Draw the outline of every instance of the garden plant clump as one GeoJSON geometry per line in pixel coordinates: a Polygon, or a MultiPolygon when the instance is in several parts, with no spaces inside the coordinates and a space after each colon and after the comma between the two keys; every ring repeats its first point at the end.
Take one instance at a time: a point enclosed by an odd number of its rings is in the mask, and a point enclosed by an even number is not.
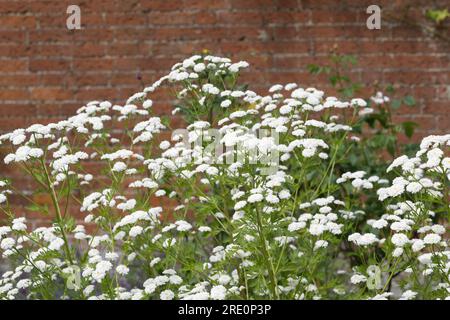
{"type": "MultiPolygon", "coordinates": [[[[10,151],[4,158],[5,164],[17,167],[35,182],[34,193],[49,198],[51,205],[36,203],[34,195],[23,193],[14,180],[0,179],[0,207],[7,219],[0,228],[0,245],[3,263],[9,267],[0,278],[0,299],[425,299],[450,299],[450,254],[448,240],[450,157],[450,135],[424,137],[417,151],[403,155],[396,154],[392,162],[378,150],[369,153],[373,130],[364,125],[370,119],[379,119],[380,110],[385,110],[390,100],[380,92],[368,99],[331,97],[316,88],[302,88],[293,83],[272,86],[266,95],[260,95],[238,83],[238,76],[249,64],[207,55],[196,55],[174,65],[169,74],[129,98],[122,107],[106,101],[92,101],[67,120],[45,125],[35,124],[0,137],[2,148],[10,151]],[[162,86],[175,91],[174,119],[183,118],[185,129],[172,128],[173,121],[156,116],[154,110],[161,106],[151,95],[162,86]],[[47,226],[33,227],[12,203],[12,198],[22,198],[28,205],[27,209],[48,217],[47,226]],[[155,198],[168,205],[155,206],[155,198]],[[85,222],[76,224],[80,214],[85,222]],[[355,161],[364,153],[364,160],[355,161]]],[[[396,141],[395,131],[383,131],[386,141],[396,141]]]]}

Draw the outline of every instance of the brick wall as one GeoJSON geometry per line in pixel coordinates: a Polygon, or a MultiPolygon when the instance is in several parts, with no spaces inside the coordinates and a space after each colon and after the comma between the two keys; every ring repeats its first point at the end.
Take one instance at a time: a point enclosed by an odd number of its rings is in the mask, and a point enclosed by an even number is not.
{"type": "MultiPolygon", "coordinates": [[[[383,18],[381,30],[369,30],[364,26],[368,15],[364,12],[369,4],[378,3],[388,12],[397,12],[411,6],[410,15],[417,16],[436,2],[436,7],[448,5],[448,1],[284,0],[53,0],[0,0],[0,132],[6,131],[36,122],[52,121],[71,114],[85,102],[94,99],[108,99],[121,103],[141,86],[135,75],[140,72],[145,83],[150,83],[165,72],[176,61],[205,48],[215,53],[249,61],[254,72],[246,77],[263,89],[271,83],[296,81],[307,86],[327,87],[326,82],[322,83],[309,75],[306,69],[307,64],[325,62],[330,49],[337,43],[340,52],[358,55],[360,63],[354,71],[354,78],[367,83],[375,81],[397,83],[407,92],[415,96],[420,104],[418,108],[405,110],[401,117],[412,118],[421,124],[422,133],[446,131],[450,123],[450,46],[447,41],[429,36],[421,30],[402,23],[392,23],[383,18]],[[78,4],[81,9],[83,30],[68,31],[66,27],[66,9],[69,4],[78,4]]],[[[448,23],[443,31],[448,38],[450,27],[448,23]]]]}
{"type": "MultiPolygon", "coordinates": [[[[450,23],[443,24],[438,36],[432,36],[420,28],[388,17],[406,12],[412,21],[422,21],[425,8],[448,6],[448,1],[321,0],[57,0],[0,0],[0,133],[37,122],[55,121],[71,114],[86,101],[106,99],[119,104],[142,86],[135,76],[140,73],[144,82],[149,84],[167,71],[174,62],[207,48],[213,53],[249,61],[253,67],[245,79],[254,83],[253,88],[262,90],[272,83],[294,81],[306,86],[314,86],[331,91],[326,80],[310,76],[305,66],[311,63],[324,63],[333,47],[337,45],[341,53],[356,54],[361,63],[352,71],[353,78],[367,84],[392,82],[398,84],[401,92],[412,94],[418,102],[418,108],[400,110],[400,120],[411,119],[421,124],[416,139],[426,134],[447,132],[450,124],[450,23]],[[367,30],[366,25],[366,7],[374,3],[383,6],[381,30],[367,30]],[[66,30],[66,9],[69,4],[78,4],[81,8],[82,30],[66,30]]],[[[158,113],[169,114],[169,104],[164,108],[158,108],[158,113]]],[[[0,165],[3,174],[6,168],[0,165]]]]}

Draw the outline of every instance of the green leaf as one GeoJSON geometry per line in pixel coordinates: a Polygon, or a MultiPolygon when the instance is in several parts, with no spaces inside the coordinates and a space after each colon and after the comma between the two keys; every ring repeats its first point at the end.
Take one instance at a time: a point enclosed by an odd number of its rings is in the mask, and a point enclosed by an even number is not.
{"type": "Polygon", "coordinates": [[[32,212],[39,212],[45,215],[47,215],[49,211],[48,206],[46,205],[40,205],[33,203],[25,207],[28,210],[32,212]]]}
{"type": "Polygon", "coordinates": [[[414,106],[416,103],[415,99],[413,98],[415,97],[410,96],[406,96],[403,100],[404,103],[409,106],[414,106]]]}
{"type": "Polygon", "coordinates": [[[167,128],[170,124],[170,117],[166,115],[164,115],[160,117],[161,119],[162,124],[164,124],[167,128]]]}
{"type": "Polygon", "coordinates": [[[372,117],[379,122],[379,123],[383,128],[387,128],[389,127],[389,123],[388,114],[384,112],[381,112],[377,114],[372,114],[372,117]]]}
{"type": "Polygon", "coordinates": [[[386,89],[386,92],[390,94],[394,93],[395,90],[393,85],[392,84],[388,84],[390,85],[387,85],[385,91],[386,89]]]}
{"type": "Polygon", "coordinates": [[[339,79],[338,76],[332,75],[334,76],[329,77],[329,79],[330,83],[334,86],[336,85],[339,79]]]}
{"type": "Polygon", "coordinates": [[[321,66],[314,64],[309,64],[307,67],[308,71],[312,74],[316,74],[325,73],[327,74],[330,73],[331,70],[330,67],[326,66],[321,66]]]}
{"type": "Polygon", "coordinates": [[[355,57],[357,56],[351,55],[349,57],[348,55],[348,60],[351,64],[356,65],[358,62],[357,58],[355,57]]]}
{"type": "Polygon", "coordinates": [[[365,120],[368,125],[372,128],[374,128],[375,127],[375,123],[376,119],[374,116],[370,115],[368,116],[367,116],[365,120]]]}
{"type": "Polygon", "coordinates": [[[394,109],[396,109],[400,108],[401,104],[401,101],[397,99],[393,99],[391,103],[391,107],[394,109]]]}
{"type": "Polygon", "coordinates": [[[429,9],[431,10],[427,10],[426,15],[427,18],[438,24],[439,24],[445,20],[450,17],[450,14],[447,8],[445,9],[438,10],[440,9],[435,10],[429,9]]]}
{"type": "Polygon", "coordinates": [[[347,76],[342,76],[340,77],[342,81],[349,82],[351,81],[349,77],[347,76]]]}
{"type": "Polygon", "coordinates": [[[316,74],[320,73],[321,69],[321,67],[317,65],[313,64],[309,64],[307,67],[308,71],[313,74],[316,74]]]}
{"type": "Polygon", "coordinates": [[[354,95],[354,91],[353,87],[350,87],[346,88],[342,89],[344,90],[340,90],[345,97],[349,98],[353,96],[354,95]]]}
{"type": "Polygon", "coordinates": [[[408,121],[402,123],[403,130],[405,134],[408,138],[411,138],[413,135],[416,127],[418,127],[418,124],[414,122],[408,121]]]}

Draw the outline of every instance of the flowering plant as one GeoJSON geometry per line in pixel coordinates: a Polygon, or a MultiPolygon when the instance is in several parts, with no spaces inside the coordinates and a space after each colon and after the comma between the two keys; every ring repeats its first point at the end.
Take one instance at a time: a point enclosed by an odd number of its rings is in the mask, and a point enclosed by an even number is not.
{"type": "MultiPolygon", "coordinates": [[[[30,194],[23,193],[10,178],[0,180],[0,207],[9,220],[0,229],[0,249],[8,268],[0,280],[0,298],[8,299],[327,299],[446,298],[450,296],[449,276],[450,254],[445,238],[449,207],[450,158],[446,156],[450,145],[450,135],[426,137],[415,157],[400,156],[389,166],[385,178],[368,174],[370,167],[351,172],[342,171],[360,139],[354,132],[360,118],[372,112],[365,100],[358,98],[342,101],[314,88],[301,88],[293,83],[272,86],[267,95],[261,96],[238,83],[239,72],[249,65],[243,61],[235,63],[226,58],[196,55],[174,65],[170,73],[129,98],[123,106],[97,101],[90,102],[69,119],[46,125],[35,125],[0,136],[0,142],[11,150],[4,160],[5,164],[17,166],[34,181],[34,193],[50,198],[51,207],[37,203],[30,194]],[[159,102],[150,100],[153,92],[164,86],[175,90],[177,102],[173,114],[180,114],[186,124],[183,130],[173,130],[172,123],[154,115],[159,102]],[[31,210],[55,217],[45,226],[31,227],[25,217],[18,215],[12,203],[15,197],[23,197],[31,210]],[[382,215],[373,216],[365,202],[366,197],[375,195],[386,210],[382,215]],[[169,128],[173,131],[169,141],[162,138],[169,128]],[[81,212],[84,222],[75,219],[81,212]],[[158,198],[164,205],[156,205],[158,198]]],[[[371,100],[378,106],[386,100],[379,95],[371,100]]]]}

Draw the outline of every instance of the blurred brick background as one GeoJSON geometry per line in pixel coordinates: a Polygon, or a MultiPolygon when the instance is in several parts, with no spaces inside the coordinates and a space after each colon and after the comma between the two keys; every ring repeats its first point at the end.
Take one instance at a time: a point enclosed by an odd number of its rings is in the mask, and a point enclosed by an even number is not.
{"type": "MultiPolygon", "coordinates": [[[[309,63],[322,63],[326,61],[330,49],[336,44],[342,53],[356,54],[360,62],[353,75],[355,79],[369,84],[374,81],[397,83],[405,92],[414,95],[419,103],[419,108],[403,110],[402,118],[412,118],[421,125],[422,132],[444,132],[450,126],[450,44],[407,24],[390,22],[384,14],[406,11],[411,17],[420,19],[426,8],[439,8],[449,6],[447,1],[283,0],[53,0],[0,0],[0,131],[4,132],[36,122],[54,121],[71,114],[86,101],[105,99],[121,103],[141,86],[135,75],[140,72],[145,83],[149,84],[167,71],[173,63],[205,48],[213,53],[250,61],[252,68],[246,79],[262,90],[272,83],[296,81],[305,86],[314,86],[327,89],[327,81],[310,76],[306,68],[309,63]],[[383,7],[381,31],[366,29],[367,6],[375,2],[383,7]],[[66,9],[69,4],[78,4],[81,9],[82,30],[66,30],[66,9]]],[[[446,23],[443,33],[450,38],[450,24],[446,23]]],[[[167,105],[166,110],[157,110],[166,114],[171,106],[167,105]]]]}
{"type": "MultiPolygon", "coordinates": [[[[399,92],[413,95],[418,103],[418,107],[400,109],[399,120],[412,120],[421,124],[415,139],[427,134],[448,132],[450,124],[450,23],[446,22],[436,36],[414,25],[416,21],[425,23],[424,13],[427,8],[444,8],[450,6],[448,1],[322,0],[58,0],[0,0],[0,133],[39,122],[56,121],[69,115],[89,100],[109,100],[116,103],[123,103],[127,97],[142,87],[136,76],[141,73],[144,83],[149,84],[168,71],[175,62],[203,49],[238,60],[246,60],[253,66],[245,76],[245,80],[253,83],[252,89],[261,92],[273,83],[297,82],[304,86],[314,86],[332,93],[326,79],[310,76],[306,66],[311,63],[325,63],[332,48],[337,45],[339,52],[358,56],[359,64],[352,72],[353,78],[369,85],[374,82],[398,84],[399,92]],[[383,9],[381,30],[366,29],[367,7],[371,4],[379,4],[383,9]],[[66,9],[69,4],[78,4],[81,9],[82,30],[67,30],[66,25],[66,9]],[[407,16],[408,23],[397,18],[407,16]]],[[[159,114],[169,114],[170,106],[168,102],[155,108],[159,114]]],[[[4,173],[5,167],[0,164],[0,173],[4,173]]]]}

